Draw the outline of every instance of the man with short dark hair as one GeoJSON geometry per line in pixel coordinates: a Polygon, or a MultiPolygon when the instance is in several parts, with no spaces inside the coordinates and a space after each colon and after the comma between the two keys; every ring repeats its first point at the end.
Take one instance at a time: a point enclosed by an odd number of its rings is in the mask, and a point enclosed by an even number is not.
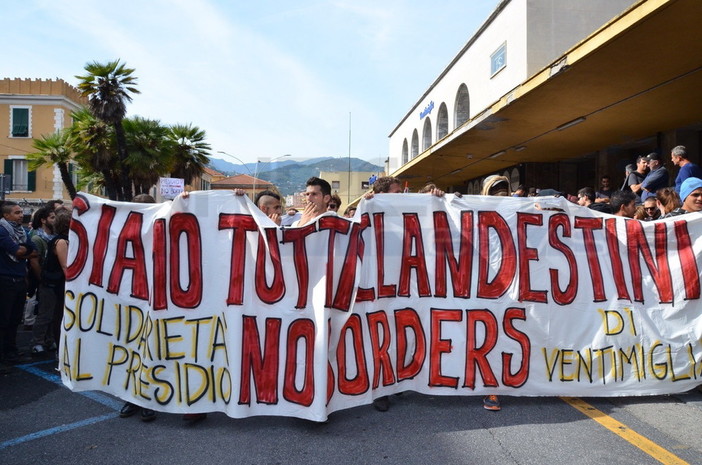
{"type": "Polygon", "coordinates": [[[627,191],[615,191],[610,198],[610,205],[615,216],[620,216],[629,218],[633,218],[636,212],[636,196],[633,192],[627,191]]]}
{"type": "Polygon", "coordinates": [[[648,163],[645,156],[642,155],[637,157],[635,170],[631,171],[625,180],[623,190],[627,189],[634,193],[637,197],[637,202],[641,202],[641,195],[643,191],[641,187],[641,184],[645,178],[648,170],[648,163]]]}
{"type": "Polygon", "coordinates": [[[37,256],[36,249],[22,226],[23,210],[17,203],[6,200],[2,207],[2,216],[0,223],[0,364],[12,364],[20,361],[19,353],[16,342],[17,330],[21,320],[27,292],[27,260],[37,256]]]}
{"type": "Polygon", "coordinates": [[[311,222],[317,217],[327,211],[327,206],[331,199],[331,186],[327,181],[316,177],[310,177],[306,183],[306,189],[304,193],[307,203],[299,220],[292,224],[292,227],[296,227],[303,226],[311,222]]]}
{"type": "Polygon", "coordinates": [[[611,185],[611,180],[609,175],[603,175],[601,178],[601,187],[596,193],[595,198],[595,202],[609,202],[611,196],[613,192],[611,185]]]}
{"type": "Polygon", "coordinates": [[[583,187],[578,192],[578,199],[577,203],[582,206],[587,207],[593,210],[598,211],[605,213],[612,213],[612,207],[607,203],[595,203],[595,192],[593,188],[589,187],[583,187]]]}
{"type": "Polygon", "coordinates": [[[685,146],[679,145],[671,149],[671,158],[673,165],[680,167],[676,178],[674,190],[680,195],[681,186],[684,180],[690,177],[702,178],[702,168],[695,164],[689,161],[685,146]]]}
{"type": "Polygon", "coordinates": [[[641,199],[643,201],[647,198],[655,195],[658,189],[668,186],[669,177],[667,169],[662,165],[660,155],[654,152],[651,152],[646,157],[647,163],[650,170],[646,177],[640,186],[642,188],[641,199]]]}
{"type": "Polygon", "coordinates": [[[56,210],[61,208],[65,206],[63,200],[59,199],[55,199],[47,202],[45,206],[46,206],[52,210],[56,210]]]}
{"type": "Polygon", "coordinates": [[[54,307],[52,299],[41,299],[44,290],[39,282],[50,242],[54,237],[53,225],[56,217],[54,209],[44,206],[36,211],[33,218],[31,239],[37,250],[38,256],[30,260],[31,268],[36,278],[34,282],[38,284],[37,292],[38,302],[36,317],[32,329],[31,351],[33,356],[41,356],[46,355],[46,351],[55,351],[58,341],[54,340],[51,324],[54,314],[54,307]]]}

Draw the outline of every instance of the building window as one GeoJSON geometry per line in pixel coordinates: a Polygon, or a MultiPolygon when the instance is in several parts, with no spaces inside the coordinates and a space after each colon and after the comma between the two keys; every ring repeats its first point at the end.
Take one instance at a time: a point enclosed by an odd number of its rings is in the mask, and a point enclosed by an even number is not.
{"type": "Polygon", "coordinates": [[[436,141],[440,140],[448,134],[448,115],[447,108],[446,104],[442,102],[439,108],[437,119],[437,134],[436,141]]]}
{"type": "Polygon", "coordinates": [[[340,181],[332,181],[331,185],[332,189],[337,190],[341,189],[340,188],[340,181]]]}
{"type": "Polygon", "coordinates": [[[11,106],[11,119],[10,123],[11,137],[30,137],[31,133],[30,128],[31,115],[30,111],[31,107],[23,107],[11,106]]]}
{"type": "Polygon", "coordinates": [[[432,128],[430,119],[427,117],[424,122],[422,142],[422,151],[427,150],[432,144],[432,128]]]}
{"type": "Polygon", "coordinates": [[[411,144],[411,154],[410,159],[413,159],[418,156],[419,152],[418,132],[415,128],[412,135],[411,144]]]}
{"type": "Polygon", "coordinates": [[[491,77],[493,76],[502,69],[506,66],[506,41],[491,55],[491,77]]]}
{"type": "Polygon", "coordinates": [[[463,82],[459,87],[456,96],[454,107],[454,127],[457,128],[469,120],[470,110],[470,99],[468,90],[466,85],[463,82]]]}
{"type": "Polygon", "coordinates": [[[36,171],[28,171],[28,162],[26,159],[14,158],[4,160],[4,174],[11,176],[11,191],[29,192],[36,189],[36,171]]]}

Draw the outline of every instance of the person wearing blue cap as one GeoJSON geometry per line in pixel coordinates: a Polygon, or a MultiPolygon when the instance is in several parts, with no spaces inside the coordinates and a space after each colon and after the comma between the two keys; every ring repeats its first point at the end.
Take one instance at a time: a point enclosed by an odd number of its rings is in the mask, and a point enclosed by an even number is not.
{"type": "Polygon", "coordinates": [[[665,215],[664,218],[675,216],[687,213],[702,211],[702,179],[694,177],[689,177],[682,182],[680,190],[680,196],[683,202],[682,207],[676,209],[665,215]]]}

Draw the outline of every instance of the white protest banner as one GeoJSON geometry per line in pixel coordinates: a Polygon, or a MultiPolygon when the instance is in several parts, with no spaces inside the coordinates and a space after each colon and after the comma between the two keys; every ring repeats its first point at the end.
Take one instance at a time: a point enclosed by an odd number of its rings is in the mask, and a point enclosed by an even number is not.
{"type": "Polygon", "coordinates": [[[333,411],[370,403],[374,397],[409,390],[435,395],[594,396],[646,395],[686,391],[702,382],[702,313],[700,303],[701,214],[690,214],[648,223],[603,215],[556,198],[436,197],[424,194],[381,195],[360,204],[355,221],[327,214],[305,227],[279,229],[246,198],[227,192],[195,192],[186,199],[156,205],[113,202],[83,194],[74,202],[60,367],[64,384],[75,390],[101,390],[143,406],[170,412],[224,411],[228,416],[285,415],[320,421],[333,411]]]}
{"type": "Polygon", "coordinates": [[[162,198],[171,200],[184,191],[184,178],[168,178],[162,177],[159,178],[160,194],[162,198]]]}

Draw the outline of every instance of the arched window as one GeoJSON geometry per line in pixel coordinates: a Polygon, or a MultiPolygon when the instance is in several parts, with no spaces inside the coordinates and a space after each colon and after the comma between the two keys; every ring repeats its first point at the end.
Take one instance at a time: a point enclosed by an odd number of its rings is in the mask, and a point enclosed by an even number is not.
{"type": "Polygon", "coordinates": [[[419,151],[418,134],[416,128],[413,132],[411,143],[411,155],[410,159],[414,158],[418,155],[419,151]]]}
{"type": "Polygon", "coordinates": [[[511,190],[512,192],[516,191],[521,182],[520,175],[518,170],[516,167],[511,170],[509,177],[511,185],[511,190]]]}
{"type": "Polygon", "coordinates": [[[458,90],[456,95],[454,115],[454,122],[455,120],[454,128],[457,128],[467,121],[468,121],[470,112],[469,103],[469,95],[467,87],[465,84],[461,84],[458,90]]]}
{"type": "Polygon", "coordinates": [[[422,151],[427,150],[431,146],[432,142],[432,127],[431,122],[429,117],[426,117],[424,124],[423,130],[422,145],[422,151]]]}
{"type": "Polygon", "coordinates": [[[442,102],[439,108],[437,118],[437,129],[436,140],[438,141],[444,137],[448,134],[448,115],[447,108],[446,104],[442,102]]]}
{"type": "Polygon", "coordinates": [[[407,139],[404,139],[402,147],[402,163],[403,165],[407,163],[408,163],[409,159],[408,148],[408,144],[407,139]]]}

